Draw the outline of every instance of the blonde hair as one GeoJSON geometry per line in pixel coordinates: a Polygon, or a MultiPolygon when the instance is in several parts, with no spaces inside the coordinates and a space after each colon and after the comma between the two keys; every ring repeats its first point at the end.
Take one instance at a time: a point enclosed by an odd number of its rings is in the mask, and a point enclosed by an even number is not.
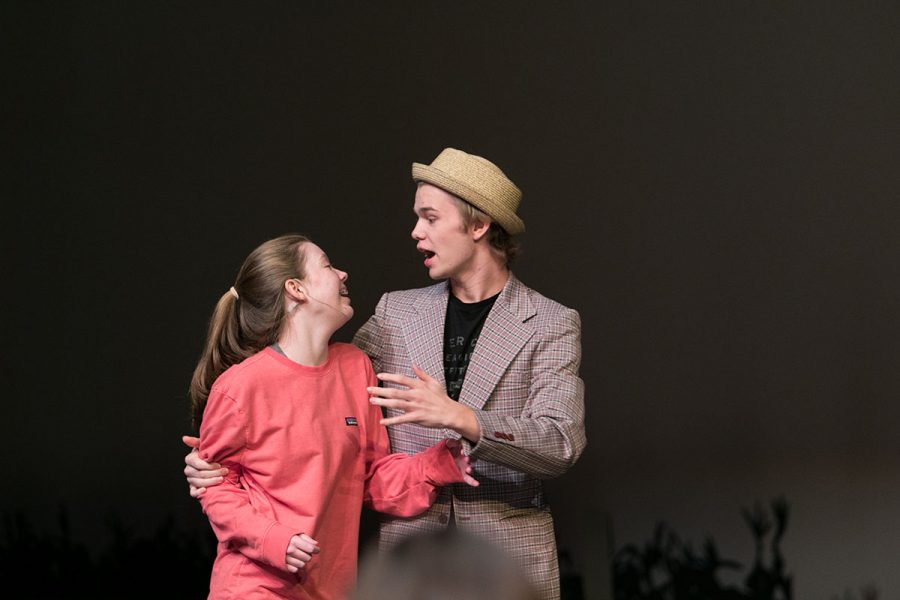
{"type": "Polygon", "coordinates": [[[509,234],[487,214],[468,202],[452,194],[452,199],[459,209],[463,222],[464,231],[477,222],[490,224],[486,237],[490,249],[509,266],[521,252],[521,245],[517,239],[509,234]]]}
{"type": "Polygon", "coordinates": [[[283,293],[284,281],[294,278],[304,279],[304,258],[302,246],[311,240],[301,235],[289,234],[265,242],[252,251],[241,267],[234,285],[220,297],[213,311],[203,351],[193,374],[189,393],[191,400],[194,427],[199,428],[210,389],[216,378],[231,366],[260,351],[277,340],[285,320],[283,293]]]}

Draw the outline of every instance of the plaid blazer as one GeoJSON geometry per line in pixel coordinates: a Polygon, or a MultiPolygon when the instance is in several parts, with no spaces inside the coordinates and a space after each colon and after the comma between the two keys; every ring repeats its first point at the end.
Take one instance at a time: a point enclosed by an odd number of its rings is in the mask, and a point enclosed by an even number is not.
{"type": "MultiPolygon", "coordinates": [[[[463,441],[481,486],[474,488],[458,483],[443,490],[432,508],[414,518],[384,518],[381,528],[381,546],[389,546],[412,534],[446,528],[452,510],[458,527],[487,537],[517,558],[538,587],[543,598],[559,598],[559,575],[552,516],[543,494],[541,479],[559,476],[575,463],[585,446],[583,383],[578,373],[581,355],[579,314],[527,288],[511,274],[486,320],[467,368],[459,401],[473,409],[481,429],[481,438],[474,444],[463,441]]],[[[383,294],[373,315],[354,337],[354,343],[370,356],[376,371],[412,375],[413,363],[444,384],[444,326],[450,286],[445,282],[425,288],[383,294]]],[[[389,427],[392,451],[414,454],[447,437],[460,438],[457,432],[406,424],[389,427]]],[[[388,409],[388,417],[400,413],[388,409]]]]}

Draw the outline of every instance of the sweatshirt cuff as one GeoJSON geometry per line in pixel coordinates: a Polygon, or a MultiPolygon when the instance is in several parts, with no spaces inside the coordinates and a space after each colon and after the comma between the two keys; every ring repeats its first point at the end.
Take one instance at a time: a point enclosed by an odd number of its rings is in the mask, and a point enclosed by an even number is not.
{"type": "Polygon", "coordinates": [[[420,461],[424,479],[435,486],[443,486],[464,481],[463,475],[460,471],[451,452],[447,447],[447,440],[445,439],[417,455],[420,461]]]}
{"type": "Polygon", "coordinates": [[[287,570],[286,553],[291,538],[300,533],[286,526],[276,522],[269,529],[264,537],[260,551],[264,560],[272,566],[283,570],[287,570]]]}

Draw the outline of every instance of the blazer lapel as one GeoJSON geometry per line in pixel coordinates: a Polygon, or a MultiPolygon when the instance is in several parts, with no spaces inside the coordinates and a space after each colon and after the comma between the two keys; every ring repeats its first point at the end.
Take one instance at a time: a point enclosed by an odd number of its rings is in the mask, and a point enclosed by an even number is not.
{"type": "Polygon", "coordinates": [[[486,320],[468,365],[460,395],[459,402],[475,409],[481,409],[491,395],[511,362],[533,335],[533,330],[524,323],[536,314],[527,296],[525,287],[511,273],[509,279],[486,320]]]}
{"type": "MultiPolygon", "coordinates": [[[[449,287],[446,283],[428,288],[429,295],[425,297],[415,306],[417,314],[403,321],[401,326],[412,363],[440,382],[442,386],[446,386],[444,377],[443,356],[444,349],[443,342],[449,287]]],[[[410,370],[409,377],[414,374],[410,370]]]]}

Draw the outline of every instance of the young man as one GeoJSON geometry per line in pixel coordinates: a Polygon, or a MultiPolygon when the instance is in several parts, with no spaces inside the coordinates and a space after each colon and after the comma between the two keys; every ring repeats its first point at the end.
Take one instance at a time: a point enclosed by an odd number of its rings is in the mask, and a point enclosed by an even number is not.
{"type": "MultiPolygon", "coordinates": [[[[412,173],[417,185],[414,208],[417,219],[412,234],[431,278],[442,282],[427,288],[384,293],[369,321],[357,333],[353,342],[369,355],[384,387],[370,388],[371,403],[385,407],[392,451],[416,454],[446,437],[461,438],[481,485],[477,488],[445,487],[431,509],[416,518],[384,519],[381,529],[381,544],[388,547],[413,534],[454,526],[487,537],[517,558],[544,598],[559,598],[559,578],[552,516],[543,494],[541,480],[561,475],[575,463],[585,446],[583,384],[578,373],[580,362],[580,320],[577,313],[527,288],[513,276],[508,265],[517,247],[514,237],[524,231],[524,224],[516,214],[522,192],[492,162],[448,147],[429,165],[413,163],[412,173]]],[[[193,486],[212,483],[196,470],[210,467],[191,454],[186,471],[193,486]]]]}

